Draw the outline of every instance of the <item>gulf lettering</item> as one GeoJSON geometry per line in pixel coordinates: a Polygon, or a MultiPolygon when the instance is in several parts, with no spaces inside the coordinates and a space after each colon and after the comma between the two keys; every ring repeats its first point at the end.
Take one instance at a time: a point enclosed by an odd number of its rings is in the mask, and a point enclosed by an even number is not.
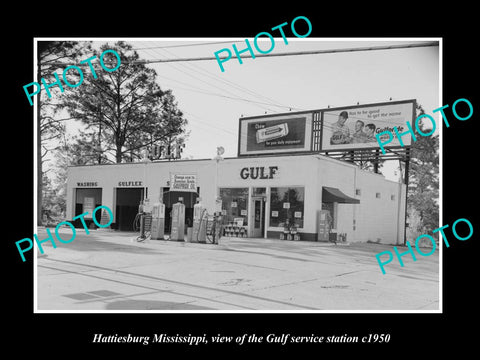
{"type": "Polygon", "coordinates": [[[249,178],[254,180],[257,179],[273,179],[278,169],[278,166],[272,166],[268,167],[268,172],[266,171],[266,167],[245,167],[241,169],[240,173],[240,177],[245,180],[249,178]]]}

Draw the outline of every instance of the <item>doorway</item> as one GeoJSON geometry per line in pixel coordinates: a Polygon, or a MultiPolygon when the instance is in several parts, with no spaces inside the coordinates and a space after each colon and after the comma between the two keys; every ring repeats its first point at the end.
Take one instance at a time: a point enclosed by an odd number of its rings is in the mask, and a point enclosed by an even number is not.
{"type": "Polygon", "coordinates": [[[253,197],[252,200],[253,211],[251,212],[252,216],[250,224],[252,225],[251,237],[260,238],[264,238],[265,220],[265,197],[253,197]]]}
{"type": "Polygon", "coordinates": [[[170,191],[168,187],[162,187],[161,191],[163,199],[163,203],[165,204],[165,226],[164,230],[168,235],[171,231],[171,215],[173,207],[173,204],[179,202],[181,197],[182,202],[185,206],[185,230],[193,225],[193,208],[196,203],[199,196],[200,189],[201,188],[197,187],[197,192],[186,192],[170,191]]]}
{"type": "MultiPolygon", "coordinates": [[[[83,213],[88,212],[88,214],[84,218],[86,226],[89,227],[93,221],[92,215],[95,208],[102,205],[102,188],[75,188],[75,217],[83,213]]],[[[84,228],[82,221],[78,218],[71,223],[77,228],[84,228]]],[[[102,211],[97,211],[95,215],[96,221],[100,224],[101,216],[102,211]]]]}
{"type": "Polygon", "coordinates": [[[118,230],[125,231],[134,231],[133,226],[136,215],[138,214],[139,206],[144,197],[144,188],[116,188],[116,226],[118,230]]]}

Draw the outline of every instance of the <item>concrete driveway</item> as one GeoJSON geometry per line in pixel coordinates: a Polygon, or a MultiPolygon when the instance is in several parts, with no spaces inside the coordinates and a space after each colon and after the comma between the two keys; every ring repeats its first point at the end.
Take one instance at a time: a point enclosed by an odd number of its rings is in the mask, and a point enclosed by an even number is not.
{"type": "MultiPolygon", "coordinates": [[[[396,259],[386,266],[386,275],[382,274],[375,257],[378,252],[392,250],[392,245],[366,244],[335,245],[329,243],[284,241],[270,239],[222,238],[219,245],[150,240],[140,243],[134,240],[138,234],[105,230],[92,230],[89,235],[79,228],[75,240],[68,244],[57,243],[58,248],[53,248],[50,243],[43,243],[45,254],[37,257],[37,311],[76,310],[97,312],[174,311],[229,312],[233,311],[290,312],[346,312],[363,310],[373,312],[439,312],[439,251],[428,257],[418,256],[415,263],[410,256],[403,256],[405,267],[400,267],[396,259]]],[[[44,229],[38,229],[39,240],[47,237],[44,229]]]]}

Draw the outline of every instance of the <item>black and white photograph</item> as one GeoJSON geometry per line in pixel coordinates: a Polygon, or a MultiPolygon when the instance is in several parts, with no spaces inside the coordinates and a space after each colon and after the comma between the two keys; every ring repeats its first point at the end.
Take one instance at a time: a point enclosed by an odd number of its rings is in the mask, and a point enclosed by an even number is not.
{"type": "MultiPolygon", "coordinates": [[[[42,173],[38,199],[36,263],[36,311],[174,312],[189,311],[288,312],[396,311],[433,312],[441,310],[439,244],[438,233],[416,242],[419,235],[430,234],[439,226],[439,131],[416,139],[389,143],[385,154],[379,153],[377,139],[367,132],[371,121],[380,130],[397,128],[403,133],[420,114],[429,113],[441,106],[439,95],[441,39],[291,39],[287,46],[282,39],[258,39],[258,48],[274,47],[277,52],[293,52],[298,55],[246,59],[225,61],[223,74],[215,58],[195,61],[219,49],[247,47],[246,40],[205,38],[201,39],[126,39],[62,40],[36,39],[42,82],[37,109],[41,126],[39,163],[42,173]],[[53,84],[52,71],[61,72],[66,85],[53,84]],[[351,125],[363,120],[365,127],[356,131],[351,125]],[[327,141],[336,137],[346,143],[327,141]]],[[[424,133],[433,126],[423,119],[416,126],[424,133]]],[[[27,90],[32,92],[38,87],[35,83],[27,90]]]]}

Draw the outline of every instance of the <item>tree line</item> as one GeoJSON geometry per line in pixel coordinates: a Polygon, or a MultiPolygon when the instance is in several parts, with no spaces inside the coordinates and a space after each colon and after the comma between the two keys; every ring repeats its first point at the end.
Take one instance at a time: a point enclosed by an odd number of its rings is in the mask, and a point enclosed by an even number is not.
{"type": "MultiPolygon", "coordinates": [[[[60,90],[56,87],[50,88],[51,98],[43,92],[37,95],[37,175],[39,180],[37,186],[38,199],[37,218],[38,225],[64,215],[65,205],[67,167],[73,165],[85,165],[133,162],[141,160],[149,146],[162,145],[167,149],[171,149],[174,143],[183,143],[188,135],[185,130],[187,120],[179,107],[172,90],[161,88],[157,81],[156,71],[143,64],[137,52],[128,43],[121,41],[111,44],[106,43],[95,49],[90,42],[64,41],[38,41],[37,46],[37,78],[54,81],[52,74],[56,71],[61,71],[69,65],[76,64],[86,56],[99,56],[103,51],[111,49],[120,55],[122,65],[114,72],[101,71],[99,63],[93,63],[97,77],[85,75],[82,86],[75,88],[65,87],[62,96],[56,96],[60,90]],[[68,134],[66,121],[77,121],[78,129],[75,135],[68,134]],[[47,161],[53,162],[50,169],[44,169],[47,161]],[[48,176],[51,169],[55,172],[55,176],[48,176]]],[[[80,75],[74,71],[67,74],[69,83],[78,83],[80,75]]]]}

